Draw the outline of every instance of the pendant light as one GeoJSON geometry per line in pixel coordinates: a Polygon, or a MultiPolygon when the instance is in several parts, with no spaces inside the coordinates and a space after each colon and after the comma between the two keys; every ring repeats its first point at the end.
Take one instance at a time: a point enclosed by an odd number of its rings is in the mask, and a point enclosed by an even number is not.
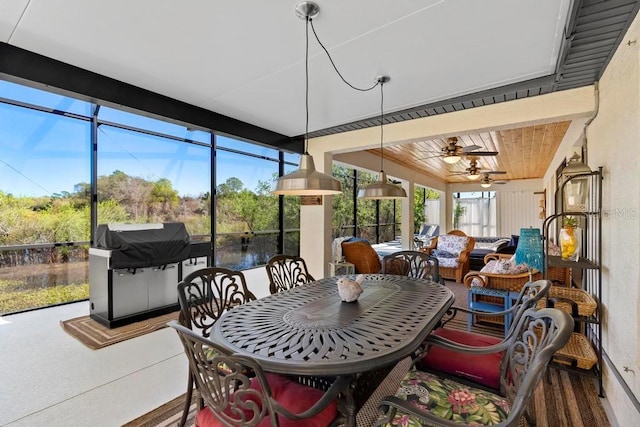
{"type": "Polygon", "coordinates": [[[319,13],[319,7],[316,3],[310,2],[301,2],[296,7],[296,15],[300,18],[306,20],[306,37],[305,41],[306,45],[305,56],[305,95],[306,123],[304,139],[304,153],[301,157],[298,170],[283,176],[278,179],[272,194],[281,195],[313,196],[322,195],[330,195],[342,193],[342,185],[338,180],[329,175],[316,171],[312,156],[308,152],[309,103],[309,72],[308,68],[309,56],[309,26],[310,20],[316,17],[319,13]]]}
{"type": "Polygon", "coordinates": [[[407,195],[404,189],[400,186],[389,183],[386,174],[383,169],[383,163],[384,159],[383,146],[384,135],[383,131],[384,117],[384,97],[383,90],[384,84],[390,81],[390,77],[386,76],[379,76],[376,81],[380,84],[381,96],[381,100],[380,131],[380,152],[381,168],[378,181],[359,190],[358,197],[364,199],[391,199],[406,198],[407,195]]]}

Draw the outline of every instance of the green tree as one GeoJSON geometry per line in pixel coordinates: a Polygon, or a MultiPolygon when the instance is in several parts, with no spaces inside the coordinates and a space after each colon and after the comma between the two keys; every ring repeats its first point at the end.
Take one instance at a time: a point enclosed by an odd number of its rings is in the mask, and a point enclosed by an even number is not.
{"type": "Polygon", "coordinates": [[[171,181],[166,178],[161,178],[153,184],[151,191],[150,198],[152,206],[159,204],[161,207],[161,213],[167,214],[171,208],[176,206],[179,199],[178,192],[173,187],[171,181]]]}
{"type": "Polygon", "coordinates": [[[453,214],[454,218],[453,219],[453,227],[454,229],[458,229],[459,223],[460,218],[466,213],[466,208],[461,205],[459,201],[456,201],[456,202],[453,214]]]}

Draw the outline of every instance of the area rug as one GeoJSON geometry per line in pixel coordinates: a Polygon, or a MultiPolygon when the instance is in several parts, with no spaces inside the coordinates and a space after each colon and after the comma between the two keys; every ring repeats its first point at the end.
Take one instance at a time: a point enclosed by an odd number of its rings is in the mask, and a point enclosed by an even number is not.
{"type": "Polygon", "coordinates": [[[167,322],[178,319],[178,311],[119,327],[111,329],[91,319],[90,316],[84,316],[59,322],[63,329],[70,335],[86,346],[95,350],[120,342],[146,334],[166,327],[167,322]]]}

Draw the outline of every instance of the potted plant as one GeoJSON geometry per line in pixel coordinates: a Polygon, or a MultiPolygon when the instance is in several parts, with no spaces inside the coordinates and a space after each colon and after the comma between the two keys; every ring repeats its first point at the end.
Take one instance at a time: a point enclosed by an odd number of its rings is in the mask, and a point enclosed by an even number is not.
{"type": "Polygon", "coordinates": [[[579,257],[580,244],[579,243],[579,234],[576,230],[578,226],[578,223],[576,218],[572,216],[565,216],[563,219],[563,225],[560,231],[560,239],[561,255],[563,260],[577,261],[579,257]]]}

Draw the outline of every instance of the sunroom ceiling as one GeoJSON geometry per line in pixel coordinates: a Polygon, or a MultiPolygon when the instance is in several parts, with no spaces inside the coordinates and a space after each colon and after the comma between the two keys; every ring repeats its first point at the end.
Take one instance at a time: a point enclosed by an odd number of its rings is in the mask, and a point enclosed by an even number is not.
{"type": "MultiPolygon", "coordinates": [[[[294,14],[296,0],[247,2],[198,0],[179,2],[164,0],[115,0],[104,2],[77,0],[17,0],[0,2],[0,37],[3,42],[34,52],[290,136],[302,134],[305,129],[304,94],[305,23],[294,14]]],[[[359,0],[346,2],[320,1],[320,15],[313,21],[317,32],[343,75],[360,88],[371,86],[376,75],[389,75],[392,81],[385,86],[385,106],[388,111],[397,111],[513,83],[553,74],[564,38],[571,0],[540,0],[520,2],[509,0],[464,1],[418,0],[391,3],[385,0],[359,0]]],[[[358,92],[341,83],[324,52],[310,34],[310,131],[316,131],[375,116],[379,110],[379,91],[358,92]]]]}
{"type": "MultiPolygon", "coordinates": [[[[509,0],[418,0],[395,2],[380,0],[354,0],[342,2],[319,2],[320,14],[314,21],[315,29],[343,75],[353,84],[368,88],[378,75],[391,75],[391,82],[385,85],[385,109],[387,122],[402,121],[588,85],[598,79],[637,12],[640,0],[531,0],[516,2],[509,0]]],[[[0,0],[0,42],[26,50],[288,136],[298,136],[305,131],[304,72],[305,23],[293,13],[297,1],[187,1],[152,0],[93,2],[78,0],[0,0]]],[[[355,92],[340,81],[327,57],[310,35],[309,129],[313,137],[378,125],[379,91],[355,92]]],[[[528,130],[501,129],[502,146],[500,157],[483,159],[482,167],[509,170],[508,179],[535,177],[525,168],[518,168],[508,153],[508,133],[526,135],[528,130]]],[[[392,155],[410,159],[416,145],[394,147],[407,152],[392,155]]],[[[486,135],[458,135],[463,141],[487,140],[486,135]]],[[[428,141],[415,144],[441,145],[443,141],[428,141]]],[[[427,174],[434,169],[427,163],[422,167],[427,174]]],[[[441,169],[437,176],[446,176],[449,170],[441,169]]],[[[564,124],[546,124],[562,130],[564,124]]]]}

